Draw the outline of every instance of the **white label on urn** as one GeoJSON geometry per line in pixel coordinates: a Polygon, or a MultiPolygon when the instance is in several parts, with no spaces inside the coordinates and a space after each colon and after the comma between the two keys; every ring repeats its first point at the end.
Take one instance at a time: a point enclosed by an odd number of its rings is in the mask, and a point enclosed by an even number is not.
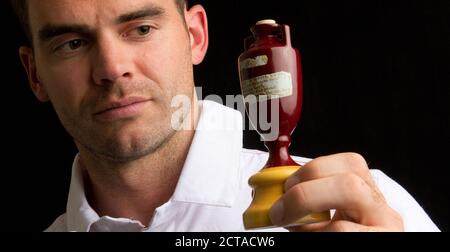
{"type": "Polygon", "coordinates": [[[252,58],[246,59],[240,62],[240,69],[243,70],[258,67],[267,65],[268,61],[268,56],[266,55],[262,55],[254,58],[252,58]]]}
{"type": "Polygon", "coordinates": [[[262,75],[242,82],[243,93],[246,102],[250,103],[254,103],[262,101],[285,97],[293,95],[293,86],[292,77],[290,73],[286,72],[277,72],[272,74],[262,75]]]}

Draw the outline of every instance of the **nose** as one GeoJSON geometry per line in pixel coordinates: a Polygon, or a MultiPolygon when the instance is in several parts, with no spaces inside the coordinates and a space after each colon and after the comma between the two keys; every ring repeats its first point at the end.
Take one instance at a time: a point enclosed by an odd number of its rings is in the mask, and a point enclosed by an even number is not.
{"type": "Polygon", "coordinates": [[[104,85],[113,83],[117,82],[121,78],[132,78],[130,53],[126,51],[126,46],[123,42],[118,39],[103,37],[97,41],[96,53],[94,54],[93,65],[93,69],[92,76],[95,84],[100,85],[104,85]]]}

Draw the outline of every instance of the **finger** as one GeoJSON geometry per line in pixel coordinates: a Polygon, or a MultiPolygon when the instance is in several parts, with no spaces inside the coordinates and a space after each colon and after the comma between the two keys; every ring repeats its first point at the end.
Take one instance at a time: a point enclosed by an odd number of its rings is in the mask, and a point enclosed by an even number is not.
{"type": "Polygon", "coordinates": [[[365,179],[370,180],[372,179],[370,175],[368,167],[366,162],[363,157],[358,154],[354,153],[342,153],[340,154],[330,155],[317,158],[309,162],[296,172],[290,176],[286,182],[286,189],[288,189],[294,185],[299,183],[321,178],[327,177],[349,172],[354,173],[360,176],[365,179]]]}
{"type": "Polygon", "coordinates": [[[327,222],[323,222],[310,224],[296,226],[292,226],[287,228],[290,232],[316,232],[322,230],[331,223],[329,222],[331,221],[325,221],[327,222]]]}
{"type": "Polygon", "coordinates": [[[323,227],[324,228],[319,231],[326,232],[375,232],[386,231],[386,229],[372,226],[367,226],[348,221],[341,220],[341,221],[330,222],[329,224],[323,227]]]}
{"type": "Polygon", "coordinates": [[[331,221],[309,224],[305,225],[288,227],[287,229],[291,232],[365,232],[384,231],[382,232],[389,231],[400,232],[404,231],[403,223],[398,223],[392,222],[393,225],[382,227],[366,226],[352,222],[341,219],[339,211],[336,213],[331,221]]]}
{"type": "Polygon", "coordinates": [[[404,231],[403,226],[367,226],[352,222],[343,220],[339,221],[331,222],[326,226],[321,230],[319,231],[326,232],[402,232],[404,231]]]}
{"type": "Polygon", "coordinates": [[[374,193],[372,188],[359,176],[351,173],[346,174],[323,178],[298,184],[286,192],[274,205],[271,210],[270,216],[273,223],[282,226],[292,223],[312,212],[321,212],[333,209],[345,211],[345,214],[357,222],[364,224],[377,225],[376,219],[380,217],[380,209],[386,203],[374,193]]]}
{"type": "Polygon", "coordinates": [[[367,184],[375,188],[376,186],[370,173],[366,162],[361,155],[354,153],[344,153],[328,156],[320,157],[311,161],[293,174],[288,178],[285,184],[285,192],[297,184],[308,181],[348,173],[355,173],[366,181],[367,184]]]}

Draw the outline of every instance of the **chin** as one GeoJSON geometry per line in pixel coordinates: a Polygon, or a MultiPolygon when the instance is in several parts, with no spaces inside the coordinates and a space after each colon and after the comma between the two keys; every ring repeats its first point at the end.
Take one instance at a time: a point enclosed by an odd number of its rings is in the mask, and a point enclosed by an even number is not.
{"type": "Polygon", "coordinates": [[[121,124],[116,124],[98,127],[85,127],[86,130],[78,132],[80,137],[76,137],[79,143],[91,152],[96,153],[100,156],[115,162],[130,162],[151,154],[158,150],[163,144],[169,140],[174,133],[174,131],[169,124],[165,124],[162,120],[151,120],[147,117],[146,120],[134,120],[121,124]]]}
{"type": "Polygon", "coordinates": [[[149,132],[147,131],[139,132],[133,131],[135,132],[129,132],[125,134],[122,131],[122,134],[115,137],[113,141],[106,141],[103,149],[107,150],[108,156],[121,160],[133,161],[155,152],[169,139],[172,134],[168,132],[164,134],[164,132],[149,132]]]}
{"type": "Polygon", "coordinates": [[[100,151],[101,155],[115,162],[129,162],[137,160],[152,153],[154,149],[151,143],[121,143],[117,142],[113,144],[107,143],[104,147],[100,147],[100,151]]]}

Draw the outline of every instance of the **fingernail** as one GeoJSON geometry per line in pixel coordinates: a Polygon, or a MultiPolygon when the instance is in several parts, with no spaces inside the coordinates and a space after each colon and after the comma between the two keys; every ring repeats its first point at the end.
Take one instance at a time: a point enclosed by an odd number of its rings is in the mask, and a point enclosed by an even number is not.
{"type": "Polygon", "coordinates": [[[285,191],[289,190],[292,187],[300,183],[300,179],[296,176],[292,176],[288,178],[285,183],[285,191]]]}
{"type": "Polygon", "coordinates": [[[272,223],[276,225],[281,223],[284,217],[284,204],[283,200],[279,200],[273,205],[269,214],[269,216],[271,220],[272,223]]]}

